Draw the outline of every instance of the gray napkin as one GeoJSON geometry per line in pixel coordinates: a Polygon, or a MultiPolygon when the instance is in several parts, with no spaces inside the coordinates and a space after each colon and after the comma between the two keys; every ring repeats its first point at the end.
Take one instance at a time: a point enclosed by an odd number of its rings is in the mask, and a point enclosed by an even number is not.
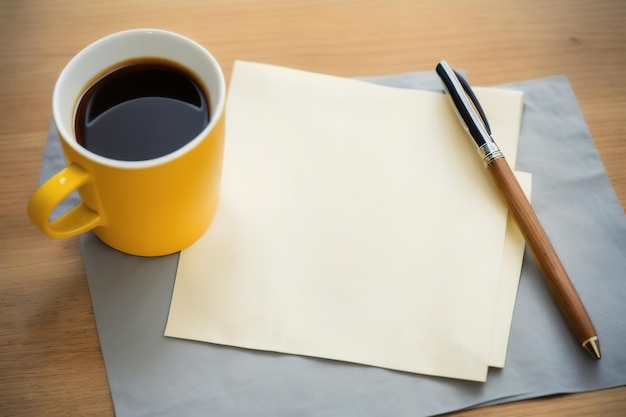
{"type": "MultiPolygon", "coordinates": [[[[592,361],[572,336],[528,251],[525,255],[505,369],[491,369],[486,384],[416,375],[367,366],[299,356],[249,350],[163,337],[177,265],[178,254],[156,258],[143,258],[126,255],[109,248],[90,233],[81,237],[84,262],[115,411],[118,416],[206,416],[414,416],[439,414],[465,408],[555,394],[593,390],[626,384],[626,279],[626,221],[623,210],[612,189],[567,79],[559,77],[507,85],[526,92],[517,169],[533,173],[533,194],[532,203],[581,296],[598,331],[604,359],[592,361]]],[[[433,72],[364,79],[384,85],[441,91],[441,84],[433,72]]],[[[54,127],[50,129],[41,176],[42,182],[65,165],[54,127]]],[[[76,195],[66,199],[59,213],[76,203],[76,195]]]]}

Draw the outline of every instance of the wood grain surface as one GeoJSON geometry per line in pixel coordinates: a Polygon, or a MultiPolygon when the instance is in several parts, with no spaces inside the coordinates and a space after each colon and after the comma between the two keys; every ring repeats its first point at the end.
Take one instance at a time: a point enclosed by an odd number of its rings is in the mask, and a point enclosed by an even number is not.
{"type": "MultiPolygon", "coordinates": [[[[492,85],[560,74],[568,75],[609,176],[622,205],[626,205],[626,84],[623,79],[626,66],[626,3],[622,0],[428,0],[135,0],[83,1],[59,0],[4,0],[0,1],[0,239],[0,416],[112,416],[113,411],[77,239],[55,241],[40,234],[26,217],[26,203],[37,184],[50,117],[51,97],[56,78],[67,61],[84,46],[111,32],[138,27],[157,27],[176,31],[197,40],[215,55],[229,78],[234,59],[253,60],[343,76],[382,75],[431,69],[443,58],[452,65],[467,70],[472,85],[492,85]]],[[[464,416],[626,416],[626,386],[600,391],[538,399],[455,413],[464,416]]]]}

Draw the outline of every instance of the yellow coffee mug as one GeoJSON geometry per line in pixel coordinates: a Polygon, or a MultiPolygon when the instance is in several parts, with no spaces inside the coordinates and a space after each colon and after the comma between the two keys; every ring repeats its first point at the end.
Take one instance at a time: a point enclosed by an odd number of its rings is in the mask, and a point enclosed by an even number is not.
{"type": "Polygon", "coordinates": [[[192,244],[206,231],[214,216],[218,204],[224,141],[224,113],[226,89],[222,70],[212,55],[199,44],[181,35],[157,29],[134,29],[113,34],[99,40],[79,52],[65,67],[59,77],[53,93],[53,117],[68,165],[35,191],[28,204],[28,214],[35,225],[45,234],[54,238],[66,238],[91,230],[106,244],[125,253],[143,256],[158,256],[177,252],[192,244]],[[152,159],[136,161],[116,160],[91,152],[78,143],[74,130],[74,121],[77,104],[81,95],[100,74],[118,64],[136,58],[154,58],[172,61],[192,72],[207,91],[210,108],[210,123],[193,139],[180,148],[166,155],[152,159]],[[51,222],[50,217],[55,207],[74,190],[78,190],[82,203],[51,222]]]}

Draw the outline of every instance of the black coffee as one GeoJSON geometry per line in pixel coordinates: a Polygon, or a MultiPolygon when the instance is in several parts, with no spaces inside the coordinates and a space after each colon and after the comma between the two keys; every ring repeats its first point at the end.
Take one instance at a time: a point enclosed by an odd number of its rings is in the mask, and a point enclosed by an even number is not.
{"type": "Polygon", "coordinates": [[[128,62],[105,75],[88,88],[79,100],[75,120],[75,133],[79,144],[95,153],[112,159],[132,161],[152,159],[168,154],[180,148],[197,136],[209,124],[210,112],[207,96],[191,72],[169,61],[147,60],[128,62]]]}

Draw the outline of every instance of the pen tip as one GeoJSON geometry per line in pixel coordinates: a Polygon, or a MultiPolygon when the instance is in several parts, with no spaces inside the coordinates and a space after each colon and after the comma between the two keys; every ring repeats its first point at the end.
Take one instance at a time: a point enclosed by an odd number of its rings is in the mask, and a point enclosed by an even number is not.
{"type": "Polygon", "coordinates": [[[597,336],[593,336],[595,337],[590,338],[583,343],[583,347],[590,355],[592,357],[595,359],[600,359],[601,357],[599,342],[597,336]]]}

